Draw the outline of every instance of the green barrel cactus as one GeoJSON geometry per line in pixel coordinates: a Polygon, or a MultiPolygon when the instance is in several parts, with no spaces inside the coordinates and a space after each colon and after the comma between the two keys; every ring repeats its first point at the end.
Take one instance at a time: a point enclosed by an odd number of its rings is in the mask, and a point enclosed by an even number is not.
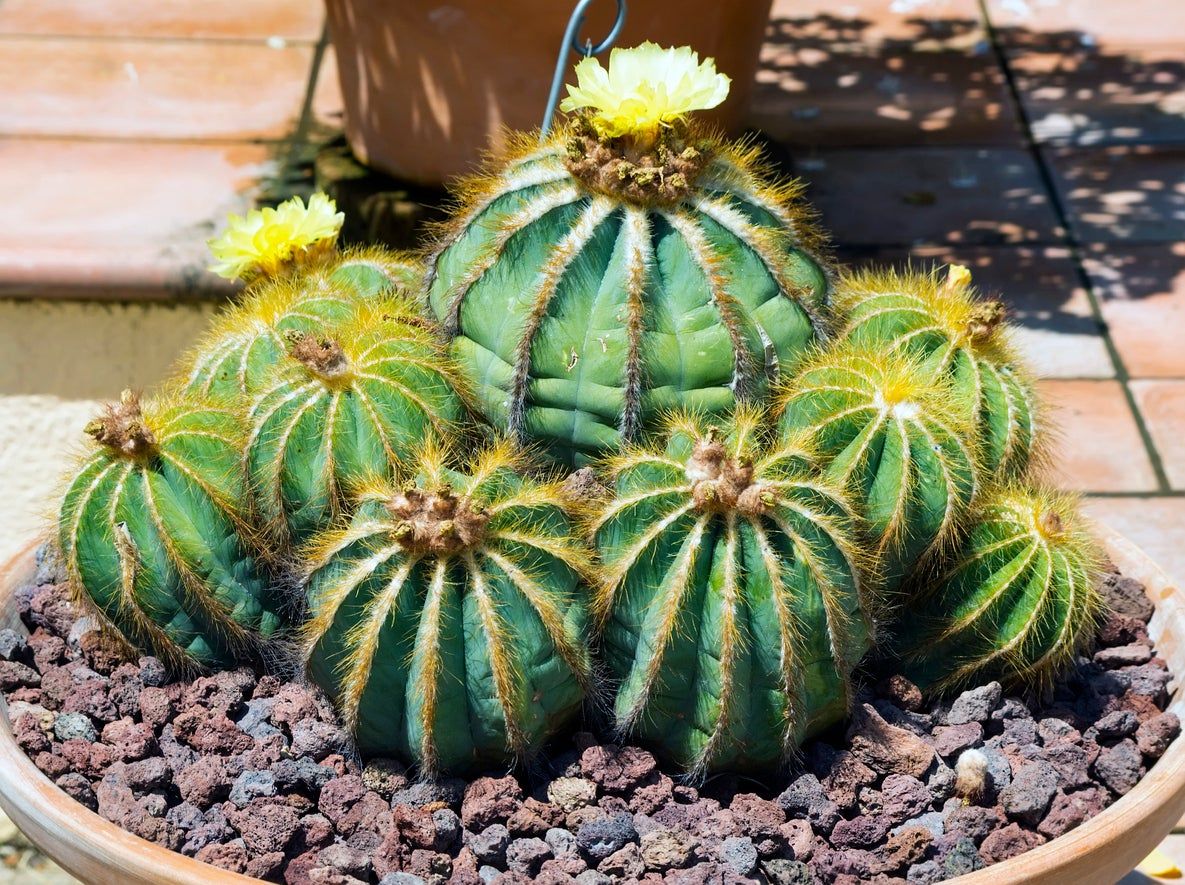
{"type": "Polygon", "coordinates": [[[389,476],[399,461],[433,436],[446,437],[463,417],[464,407],[452,367],[436,338],[410,307],[390,303],[360,306],[346,323],[322,326],[317,332],[288,332],[285,338],[287,354],[265,375],[248,411],[249,434],[244,455],[259,519],[268,527],[271,538],[281,544],[299,543],[328,526],[337,516],[351,486],[375,477],[389,476]]]}
{"type": "Polygon", "coordinates": [[[246,529],[237,517],[247,496],[240,463],[244,430],[235,412],[206,402],[180,397],[141,404],[139,396],[128,391],[85,429],[95,442],[70,483],[59,508],[57,536],[76,599],[98,614],[107,627],[128,646],[150,652],[178,669],[225,667],[258,655],[263,643],[283,631],[288,613],[284,598],[259,575],[242,539],[246,529]]]}
{"type": "Polygon", "coordinates": [[[1046,489],[1012,485],[991,491],[978,505],[968,532],[947,572],[910,600],[899,625],[896,646],[904,662],[904,672],[921,686],[938,692],[996,678],[1010,688],[1040,688],[1066,668],[1095,635],[1104,605],[1098,587],[1102,555],[1078,512],[1075,496],[1046,489]]]}
{"type": "Polygon", "coordinates": [[[781,432],[794,439],[804,435],[823,460],[827,476],[847,490],[864,519],[887,586],[893,588],[954,536],[977,488],[979,468],[971,431],[950,381],[923,370],[919,359],[843,342],[814,357],[788,385],[779,402],[781,432]]]}
{"type": "MultiPolygon", "coordinates": [[[[316,332],[326,325],[348,321],[360,303],[382,304],[404,298],[418,289],[422,268],[410,258],[375,247],[336,254],[310,268],[267,279],[253,285],[243,301],[224,310],[184,362],[179,372],[187,390],[203,395],[248,396],[257,393],[270,369],[283,359],[287,349],[286,335],[316,332]]],[[[396,303],[393,310],[408,312],[396,303]]]]}
{"type": "Polygon", "coordinates": [[[1027,469],[1038,441],[1038,407],[1035,386],[1009,339],[1004,306],[1000,301],[980,300],[969,287],[970,275],[966,268],[954,265],[944,281],[932,273],[876,271],[858,273],[844,279],[836,291],[837,308],[846,318],[845,336],[857,344],[920,356],[925,370],[951,379],[955,400],[967,408],[975,426],[981,463],[987,476],[1018,477],[1027,469]]]}
{"type": "Polygon", "coordinates": [[[429,447],[418,459],[418,477],[402,487],[379,482],[360,491],[352,522],[317,537],[307,551],[307,593],[312,615],[305,631],[310,676],[333,696],[364,754],[397,755],[419,765],[425,773],[465,772],[530,756],[579,709],[592,672],[586,644],[587,614],[579,579],[589,569],[589,554],[558,505],[561,489],[527,479],[512,448],[504,444],[484,451],[461,471],[449,469],[439,451],[429,447]]]}
{"type": "MultiPolygon", "coordinates": [[[[474,389],[477,408],[488,421],[517,439],[541,442],[551,458],[575,466],[624,442],[632,442],[663,413],[679,408],[709,413],[726,413],[738,401],[761,401],[778,373],[793,369],[807,347],[824,333],[821,311],[830,291],[830,270],[822,257],[823,241],[799,198],[799,183],[773,180],[753,144],[727,143],[704,133],[684,112],[701,106],[692,95],[668,116],[610,127],[605,113],[580,114],[541,144],[526,135],[483,176],[468,182],[460,193],[457,217],[445,227],[429,264],[427,302],[452,341],[452,353],[474,389]]],[[[668,90],[673,105],[684,68],[663,66],[661,58],[649,72],[635,65],[628,76],[641,89],[668,90]]],[[[692,63],[689,76],[706,73],[692,63]]]]}
{"type": "Polygon", "coordinates": [[[763,440],[764,412],[742,408],[720,431],[698,417],[673,418],[662,446],[634,448],[607,462],[616,482],[614,490],[590,525],[604,567],[594,603],[606,669],[618,683],[612,714],[620,732],[641,737],[693,773],[722,769],[765,771],[790,757],[802,740],[844,718],[851,695],[851,672],[871,645],[873,615],[858,544],[857,522],[840,488],[818,475],[810,449],[791,441],[768,446],[763,440]]]}

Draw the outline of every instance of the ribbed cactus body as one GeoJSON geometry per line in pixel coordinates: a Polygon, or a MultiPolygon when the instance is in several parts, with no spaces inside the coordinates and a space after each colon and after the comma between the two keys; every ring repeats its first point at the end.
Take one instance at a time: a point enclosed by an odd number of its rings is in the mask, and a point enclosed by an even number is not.
{"type": "Polygon", "coordinates": [[[128,644],[156,655],[178,667],[225,667],[257,652],[261,642],[276,635],[284,625],[284,602],[258,573],[240,536],[244,527],[235,517],[247,497],[241,470],[242,426],[233,411],[185,399],[146,405],[142,411],[137,397],[126,392],[123,401],[87,428],[100,444],[86,457],[64,496],[58,516],[58,538],[76,595],[94,607],[128,644]]]}
{"type": "Polygon", "coordinates": [[[450,364],[435,337],[414,313],[393,303],[360,307],[348,322],[320,327],[320,331],[286,336],[287,353],[264,378],[247,414],[250,431],[244,456],[260,517],[280,541],[300,543],[335,519],[348,488],[369,478],[389,476],[399,460],[434,436],[446,435],[462,417],[463,407],[450,364]]]}
{"type": "Polygon", "coordinates": [[[559,489],[530,482],[519,473],[508,448],[487,451],[461,473],[446,469],[436,453],[422,457],[420,478],[403,488],[377,484],[363,491],[350,526],[320,536],[310,549],[307,591],[313,616],[307,627],[309,672],[335,698],[363,753],[399,756],[419,764],[426,772],[461,772],[529,756],[579,708],[591,671],[585,640],[587,615],[578,585],[588,557],[557,504],[559,489]]]}
{"type": "Polygon", "coordinates": [[[182,371],[187,390],[204,395],[249,396],[259,391],[266,375],[284,358],[288,335],[319,332],[325,325],[348,321],[360,304],[376,304],[407,296],[418,287],[422,270],[411,260],[377,247],[336,255],[315,267],[257,284],[251,288],[242,303],[226,308],[186,361],[182,371]]]}
{"type": "Polygon", "coordinates": [[[905,673],[924,687],[939,690],[996,678],[1014,688],[1036,688],[1063,669],[1093,637],[1103,605],[1097,586],[1101,556],[1094,541],[1083,528],[1074,497],[1041,489],[1006,487],[988,494],[979,506],[949,571],[910,602],[902,617],[897,645],[904,659],[905,673]]]}
{"type": "Polygon", "coordinates": [[[862,581],[854,519],[841,491],[818,476],[808,451],[792,443],[767,447],[761,443],[763,414],[744,410],[719,435],[700,420],[678,419],[670,426],[665,447],[631,450],[610,462],[616,479],[614,493],[594,521],[596,544],[603,561],[603,577],[594,607],[603,626],[602,649],[607,670],[618,683],[613,712],[618,729],[642,738],[689,770],[727,769],[764,770],[789,758],[801,740],[844,717],[850,697],[850,673],[870,646],[872,617],[862,581]]]}
{"type": "Polygon", "coordinates": [[[760,399],[779,370],[789,370],[818,334],[816,313],[829,288],[828,272],[815,255],[820,239],[796,203],[796,185],[771,186],[758,170],[756,152],[709,143],[695,158],[701,169],[675,193],[653,197],[599,190],[574,173],[571,134],[562,134],[541,147],[525,147],[490,177],[470,186],[459,218],[448,230],[429,273],[431,309],[453,339],[453,354],[474,387],[478,407],[489,422],[515,436],[540,442],[554,459],[574,465],[632,439],[664,412],[678,407],[719,414],[741,400],[760,399]]]}
{"type": "Polygon", "coordinates": [[[816,357],[790,383],[781,402],[780,431],[794,438],[804,434],[823,459],[827,475],[846,489],[866,522],[872,544],[880,556],[882,577],[893,587],[954,533],[976,490],[978,469],[970,432],[948,381],[921,372],[916,360],[841,343],[816,357]]]}
{"type": "Polygon", "coordinates": [[[836,295],[840,310],[846,314],[846,337],[858,345],[918,356],[922,370],[950,379],[954,401],[962,406],[974,423],[980,460],[986,475],[1017,477],[1026,469],[1037,441],[1037,399],[1032,381],[1022,369],[1020,359],[1008,341],[1003,305],[998,302],[978,300],[964,283],[952,280],[940,281],[934,274],[879,272],[857,274],[843,281],[836,295]]]}

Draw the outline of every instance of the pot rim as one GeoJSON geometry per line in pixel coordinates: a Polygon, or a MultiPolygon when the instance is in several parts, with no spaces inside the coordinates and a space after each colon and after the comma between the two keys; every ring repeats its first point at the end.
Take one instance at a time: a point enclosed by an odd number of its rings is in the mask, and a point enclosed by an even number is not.
{"type": "MultiPolygon", "coordinates": [[[[260,880],[216,868],[133,835],[70,798],[42,773],[15,742],[6,702],[0,695],[0,805],[36,845],[69,872],[86,881],[101,883],[182,883],[186,885],[246,885],[260,880]]],[[[1100,882],[1109,885],[1114,880],[1105,869],[1095,878],[1081,868],[1067,875],[1067,864],[1105,849],[1108,869],[1123,858],[1125,870],[1133,868],[1165,837],[1185,811],[1185,731],[1132,790],[1095,817],[1063,835],[1011,859],[947,881],[955,885],[1008,885],[1100,882]]],[[[1161,607],[1172,598],[1185,608],[1185,596],[1141,549],[1118,533],[1100,524],[1097,531],[1106,551],[1124,575],[1142,581],[1157,610],[1151,627],[1156,641],[1172,634],[1176,626],[1161,607]]],[[[33,558],[37,542],[33,541],[0,568],[0,603],[34,569],[33,558]]]]}

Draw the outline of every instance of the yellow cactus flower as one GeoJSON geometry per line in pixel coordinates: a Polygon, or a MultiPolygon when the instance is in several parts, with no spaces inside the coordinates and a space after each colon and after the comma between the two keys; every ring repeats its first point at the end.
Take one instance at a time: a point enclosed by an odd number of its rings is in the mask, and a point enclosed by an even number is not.
{"type": "Polygon", "coordinates": [[[948,265],[947,286],[952,289],[961,289],[970,284],[972,277],[971,271],[966,266],[955,264],[948,265]]]}
{"type": "Polygon", "coordinates": [[[607,70],[595,57],[589,57],[576,64],[577,86],[568,85],[568,96],[559,106],[566,112],[589,108],[592,125],[601,137],[629,136],[645,145],[653,144],[661,127],[669,125],[691,111],[716,107],[727,97],[731,78],[716,71],[714,58],[706,58],[701,62],[697,53],[687,46],[665,49],[650,41],[637,47],[612,50],[607,70]]]}
{"type": "Polygon", "coordinates": [[[212,272],[228,279],[248,279],[260,275],[275,275],[289,265],[332,246],[342,226],[344,214],[336,211],[336,204],[324,193],[312,194],[307,207],[298,195],[276,207],[249,211],[246,216],[229,215],[226,231],[207,242],[216,261],[210,268],[212,272]]]}

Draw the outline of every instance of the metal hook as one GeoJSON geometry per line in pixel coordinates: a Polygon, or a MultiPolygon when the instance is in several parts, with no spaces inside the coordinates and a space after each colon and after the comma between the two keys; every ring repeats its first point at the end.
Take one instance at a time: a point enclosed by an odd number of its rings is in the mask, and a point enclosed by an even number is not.
{"type": "Polygon", "coordinates": [[[559,94],[562,84],[567,63],[568,52],[572,51],[587,57],[601,53],[611,46],[620,33],[624,24],[627,9],[626,0],[616,0],[617,10],[616,18],[609,34],[595,46],[587,39],[582,46],[579,41],[579,32],[584,22],[585,10],[595,0],[579,0],[568,22],[561,45],[551,85],[550,92],[541,128],[541,140],[547,136],[550,130],[559,100],[559,94]]]}

